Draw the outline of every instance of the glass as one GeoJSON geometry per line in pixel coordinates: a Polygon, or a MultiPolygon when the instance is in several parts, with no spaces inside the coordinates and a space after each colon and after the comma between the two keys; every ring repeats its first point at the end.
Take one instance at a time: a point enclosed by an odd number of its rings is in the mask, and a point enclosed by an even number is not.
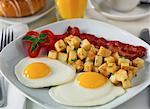
{"type": "Polygon", "coordinates": [[[57,13],[57,18],[58,20],[63,19],[67,19],[78,18],[82,18],[84,17],[87,4],[87,0],[55,0],[56,8],[57,10],[56,15],[57,13]]]}

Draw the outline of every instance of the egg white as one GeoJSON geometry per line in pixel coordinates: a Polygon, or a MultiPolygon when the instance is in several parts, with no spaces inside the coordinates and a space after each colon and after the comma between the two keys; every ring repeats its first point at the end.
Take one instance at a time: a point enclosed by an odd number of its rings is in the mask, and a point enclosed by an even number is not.
{"type": "Polygon", "coordinates": [[[102,86],[101,87],[92,89],[86,88],[83,87],[78,84],[77,81],[74,80],[74,81],[58,86],[54,87],[49,90],[49,94],[52,98],[53,99],[57,102],[61,104],[62,104],[70,106],[92,106],[101,105],[109,102],[118,96],[119,96],[125,93],[125,91],[122,87],[118,87],[114,86],[108,79],[107,83],[102,86]]]}
{"type": "Polygon", "coordinates": [[[26,86],[33,88],[39,88],[44,87],[53,86],[65,83],[72,80],[75,76],[75,69],[74,69],[68,65],[65,64],[61,62],[56,60],[52,60],[46,57],[32,58],[27,57],[18,62],[16,66],[15,67],[15,74],[17,78],[20,82],[26,86]],[[41,62],[47,65],[52,69],[52,73],[48,75],[45,77],[36,79],[32,79],[26,78],[23,74],[23,72],[26,67],[27,66],[32,63],[34,63],[35,62],[41,62]]]}

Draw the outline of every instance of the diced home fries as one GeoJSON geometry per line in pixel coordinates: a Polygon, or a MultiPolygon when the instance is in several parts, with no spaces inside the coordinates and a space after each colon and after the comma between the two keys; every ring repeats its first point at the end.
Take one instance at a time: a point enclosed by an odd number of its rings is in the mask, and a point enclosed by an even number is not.
{"type": "Polygon", "coordinates": [[[71,35],[67,37],[63,40],[72,48],[79,48],[81,40],[80,38],[76,36],[71,35]]]}
{"type": "Polygon", "coordinates": [[[144,64],[144,60],[140,58],[137,58],[132,61],[134,66],[139,67],[137,68],[142,68],[144,64]]]}
{"type": "Polygon", "coordinates": [[[77,58],[77,52],[75,50],[71,50],[69,53],[68,62],[70,64],[74,64],[72,63],[76,62],[77,58]]]}
{"type": "Polygon", "coordinates": [[[108,49],[102,46],[101,46],[98,52],[98,55],[101,56],[106,57],[110,56],[112,52],[108,49]]]}
{"type": "Polygon", "coordinates": [[[107,66],[106,71],[113,74],[114,73],[118,70],[118,68],[116,64],[114,63],[108,63],[107,66]]]}
{"type": "Polygon", "coordinates": [[[95,55],[95,60],[94,65],[97,67],[101,65],[103,61],[103,57],[101,56],[95,55]]]}
{"type": "Polygon", "coordinates": [[[107,63],[115,63],[115,58],[113,56],[109,56],[105,58],[104,57],[104,61],[107,63]]]}
{"type": "Polygon", "coordinates": [[[104,76],[108,77],[110,74],[110,72],[107,72],[107,63],[103,63],[102,65],[98,67],[99,72],[103,74],[104,76]]]}
{"type": "Polygon", "coordinates": [[[77,71],[78,72],[79,72],[83,71],[84,65],[83,61],[79,59],[75,62],[75,67],[77,71]]]}
{"type": "Polygon", "coordinates": [[[81,41],[81,46],[80,44],[81,48],[85,48],[83,49],[88,50],[92,47],[91,46],[90,42],[86,39],[85,39],[81,41]]]}
{"type": "Polygon", "coordinates": [[[123,81],[122,84],[123,88],[127,89],[128,88],[132,87],[132,84],[130,80],[128,79],[127,79],[123,81]]]}
{"type": "Polygon", "coordinates": [[[67,53],[63,53],[59,52],[58,55],[58,60],[62,62],[67,62],[68,54],[67,53]]]}
{"type": "Polygon", "coordinates": [[[144,65],[144,60],[140,58],[139,57],[133,60],[130,60],[124,57],[120,56],[118,52],[114,52],[102,46],[99,49],[97,48],[86,39],[82,40],[77,36],[70,35],[70,36],[63,38],[65,39],[58,40],[55,44],[55,50],[53,50],[49,51],[48,57],[52,59],[57,59],[61,61],[69,64],[76,69],[77,72],[97,72],[102,74],[108,78],[114,85],[122,85],[123,88],[128,88],[132,87],[132,85],[131,81],[137,74],[138,69],[142,68],[144,65]]]}
{"type": "Polygon", "coordinates": [[[66,49],[66,45],[63,40],[60,40],[55,43],[55,47],[56,51],[61,52],[59,51],[64,51],[66,49]]]}
{"type": "Polygon", "coordinates": [[[95,54],[91,51],[89,50],[87,54],[86,62],[87,61],[94,61],[95,57],[95,54]]]}
{"type": "Polygon", "coordinates": [[[93,62],[89,61],[86,61],[84,64],[84,71],[87,72],[91,72],[93,69],[93,62]]]}
{"type": "Polygon", "coordinates": [[[87,51],[83,48],[78,48],[77,53],[77,54],[80,60],[81,59],[82,60],[86,58],[87,56],[87,51]]]}
{"type": "Polygon", "coordinates": [[[55,59],[57,59],[57,51],[53,50],[51,50],[50,52],[49,50],[48,57],[48,58],[55,59]]]}
{"type": "Polygon", "coordinates": [[[94,47],[96,46],[92,45],[91,46],[90,51],[94,53],[95,55],[97,53],[98,49],[94,47]]]}

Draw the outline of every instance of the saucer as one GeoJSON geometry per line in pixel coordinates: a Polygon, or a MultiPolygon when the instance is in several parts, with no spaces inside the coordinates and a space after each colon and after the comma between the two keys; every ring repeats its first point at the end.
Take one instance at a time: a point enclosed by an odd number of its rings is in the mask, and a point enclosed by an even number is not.
{"type": "Polygon", "coordinates": [[[120,12],[113,9],[106,4],[106,2],[101,2],[100,4],[96,3],[93,3],[97,1],[94,1],[90,0],[90,1],[89,3],[92,8],[96,8],[94,9],[99,12],[101,14],[108,18],[116,20],[127,21],[140,19],[146,17],[150,15],[150,4],[141,4],[139,5],[134,9],[130,11],[126,12],[120,12]]]}

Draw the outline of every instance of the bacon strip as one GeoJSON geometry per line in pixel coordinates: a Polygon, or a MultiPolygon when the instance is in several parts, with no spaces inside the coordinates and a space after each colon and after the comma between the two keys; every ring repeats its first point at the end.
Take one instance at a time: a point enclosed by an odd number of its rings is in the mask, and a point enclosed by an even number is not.
{"type": "Polygon", "coordinates": [[[73,27],[73,28],[69,26],[67,30],[68,31],[64,33],[64,36],[75,35],[81,38],[82,40],[85,39],[89,40],[89,42],[93,44],[95,47],[100,48],[100,46],[103,46],[109,49],[113,52],[118,52],[120,55],[125,57],[131,60],[132,60],[138,57],[142,58],[142,57],[146,55],[146,48],[145,48],[141,46],[136,46],[128,44],[123,43],[119,41],[107,41],[106,39],[102,38],[103,37],[98,38],[95,36],[91,34],[84,33],[80,33],[80,31],[78,27],[73,27]]]}

